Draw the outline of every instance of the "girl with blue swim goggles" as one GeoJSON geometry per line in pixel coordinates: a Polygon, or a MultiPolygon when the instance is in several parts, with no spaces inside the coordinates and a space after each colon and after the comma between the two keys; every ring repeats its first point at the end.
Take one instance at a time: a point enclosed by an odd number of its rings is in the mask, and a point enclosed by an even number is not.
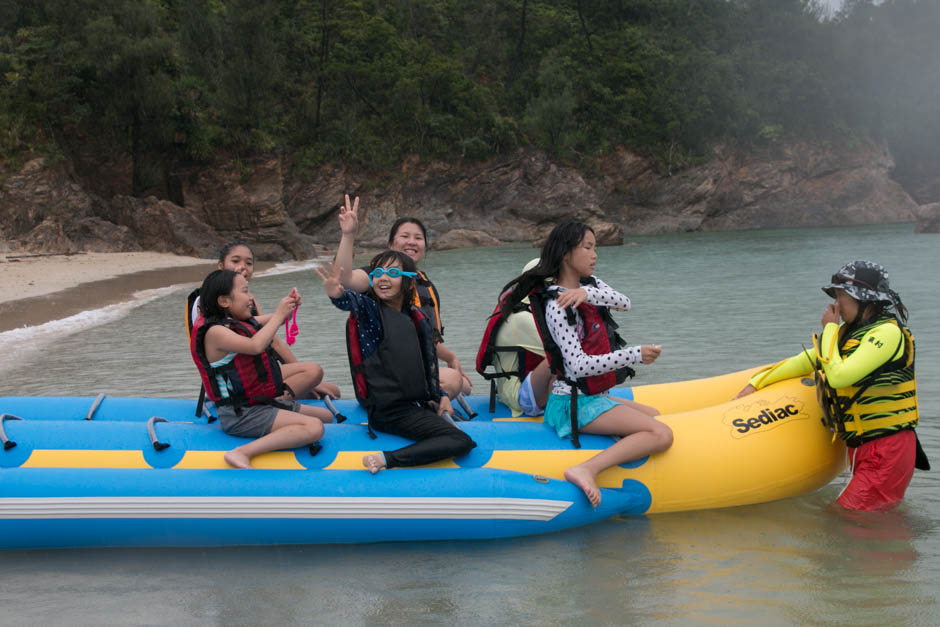
{"type": "Polygon", "coordinates": [[[385,267],[377,267],[369,272],[369,277],[370,287],[373,287],[373,279],[380,278],[383,274],[387,274],[391,278],[407,277],[412,278],[418,275],[416,272],[411,272],[403,270],[397,267],[383,268],[385,267]]]}

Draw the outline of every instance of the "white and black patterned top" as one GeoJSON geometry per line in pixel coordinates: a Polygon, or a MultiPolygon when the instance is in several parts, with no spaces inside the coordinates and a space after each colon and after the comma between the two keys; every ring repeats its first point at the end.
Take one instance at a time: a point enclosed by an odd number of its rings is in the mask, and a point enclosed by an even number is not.
{"type": "MultiPolygon", "coordinates": [[[[582,350],[581,343],[585,335],[583,321],[579,312],[575,309],[575,325],[569,325],[565,311],[558,306],[556,299],[549,299],[546,308],[546,321],[552,337],[562,352],[566,377],[573,381],[583,377],[610,372],[622,367],[640,363],[642,359],[641,346],[633,346],[602,355],[588,355],[582,350]]],[[[629,298],[595,277],[597,287],[587,285],[582,287],[587,293],[586,303],[629,312],[631,305],[629,298]]],[[[571,387],[557,378],[553,385],[552,394],[567,395],[571,393],[571,387]]],[[[563,287],[552,285],[549,290],[566,291],[563,287]]]]}

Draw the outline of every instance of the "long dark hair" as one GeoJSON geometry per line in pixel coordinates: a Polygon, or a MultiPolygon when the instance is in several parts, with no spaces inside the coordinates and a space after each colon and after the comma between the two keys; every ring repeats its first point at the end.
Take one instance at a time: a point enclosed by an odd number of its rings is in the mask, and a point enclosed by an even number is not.
{"type": "Polygon", "coordinates": [[[557,225],[550,233],[541,251],[538,265],[518,276],[505,285],[501,293],[511,292],[504,298],[501,309],[501,313],[504,317],[509,315],[513,310],[515,306],[535,288],[544,284],[550,279],[559,277],[564,256],[579,245],[588,231],[594,233],[590,226],[582,222],[571,220],[557,225]]]}
{"type": "MultiPolygon", "coordinates": [[[[370,261],[369,268],[370,272],[377,267],[387,267],[387,265],[397,261],[402,270],[410,272],[417,272],[416,266],[413,260],[407,255],[399,251],[385,250],[377,255],[370,261]]],[[[404,309],[412,305],[414,298],[415,282],[414,278],[402,277],[402,305],[404,309]]],[[[379,302],[380,300],[370,286],[367,295],[379,302]]]]}
{"type": "Polygon", "coordinates": [[[236,240],[226,244],[220,249],[218,261],[224,264],[226,258],[235,247],[242,246],[246,247],[254,258],[253,249],[245,242],[240,240],[236,240]]]}
{"type": "Polygon", "coordinates": [[[219,296],[230,296],[234,287],[235,278],[238,274],[232,270],[218,269],[211,272],[205,279],[200,290],[199,305],[200,311],[206,320],[221,320],[230,317],[227,311],[218,304],[219,296]]]}
{"type": "Polygon", "coordinates": [[[403,217],[396,220],[393,224],[390,231],[388,241],[388,245],[391,246],[399,229],[403,224],[412,223],[416,224],[421,230],[424,238],[426,251],[430,246],[427,234],[427,231],[423,223],[419,219],[412,217],[403,217]]]}

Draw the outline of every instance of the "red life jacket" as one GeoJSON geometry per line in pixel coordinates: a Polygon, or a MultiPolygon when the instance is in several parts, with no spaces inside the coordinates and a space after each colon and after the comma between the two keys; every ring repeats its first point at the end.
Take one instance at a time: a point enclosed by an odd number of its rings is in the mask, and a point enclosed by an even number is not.
{"type": "MultiPolygon", "coordinates": [[[[557,297],[558,291],[537,288],[529,295],[533,313],[552,373],[571,386],[571,423],[572,439],[575,447],[579,448],[577,413],[577,396],[579,389],[583,394],[592,395],[602,393],[634,376],[636,371],[626,366],[610,372],[579,378],[573,381],[565,374],[563,354],[551,335],[545,317],[546,308],[548,300],[557,297]]],[[[623,348],[627,344],[615,330],[619,327],[610,315],[608,308],[583,303],[577,307],[582,318],[585,336],[581,341],[581,349],[588,355],[600,355],[609,353],[623,348]]],[[[575,317],[571,307],[565,309],[569,324],[574,324],[575,317]]],[[[596,285],[592,278],[582,280],[582,284],[596,285]]]]}
{"type": "MultiPolygon", "coordinates": [[[[500,328],[507,318],[500,313],[503,302],[509,293],[500,298],[493,312],[488,319],[476,358],[476,369],[478,373],[490,382],[490,401],[489,410],[492,414],[495,410],[496,386],[496,379],[515,376],[522,380],[544,360],[543,356],[531,352],[519,346],[501,346],[496,344],[496,337],[500,328]],[[517,369],[509,371],[486,372],[489,367],[495,367],[495,361],[499,353],[515,353],[517,357],[517,369]]],[[[530,306],[520,302],[509,315],[525,312],[532,314],[530,306]]]]}
{"type": "Polygon", "coordinates": [[[204,342],[206,332],[214,325],[220,324],[245,337],[253,337],[261,327],[254,318],[244,321],[239,321],[229,318],[208,323],[201,316],[194,325],[190,340],[191,353],[201,377],[206,394],[217,406],[232,405],[237,410],[242,407],[260,404],[270,404],[274,398],[280,396],[285,389],[281,372],[274,350],[269,346],[259,355],[237,354],[231,362],[221,367],[213,368],[206,357],[204,342]],[[217,377],[220,373],[230,385],[229,398],[223,397],[217,377]]]}

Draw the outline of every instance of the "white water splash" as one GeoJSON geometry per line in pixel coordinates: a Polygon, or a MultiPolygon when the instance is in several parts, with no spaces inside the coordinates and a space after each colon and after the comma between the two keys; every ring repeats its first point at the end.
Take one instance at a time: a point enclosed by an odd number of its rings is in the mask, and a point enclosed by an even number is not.
{"type": "MultiPolygon", "coordinates": [[[[53,342],[87,329],[107,324],[125,317],[138,308],[160,297],[191,288],[199,284],[186,283],[135,292],[130,300],[94,309],[87,310],[62,319],[52,321],[37,325],[29,325],[0,333],[0,359],[21,357],[45,349],[53,342]]],[[[286,274],[308,270],[322,265],[328,257],[280,263],[269,269],[256,274],[254,278],[266,277],[286,274]]]]}
{"type": "Polygon", "coordinates": [[[326,262],[332,260],[328,257],[319,257],[298,261],[291,261],[279,263],[273,267],[260,273],[255,274],[253,278],[257,278],[298,272],[324,266],[326,262]]]}
{"type": "Polygon", "coordinates": [[[29,325],[0,333],[0,359],[16,358],[45,349],[53,342],[87,329],[110,323],[126,316],[132,311],[158,298],[189,287],[189,283],[135,292],[130,300],[95,309],[87,310],[62,319],[52,321],[37,325],[29,325]]]}

